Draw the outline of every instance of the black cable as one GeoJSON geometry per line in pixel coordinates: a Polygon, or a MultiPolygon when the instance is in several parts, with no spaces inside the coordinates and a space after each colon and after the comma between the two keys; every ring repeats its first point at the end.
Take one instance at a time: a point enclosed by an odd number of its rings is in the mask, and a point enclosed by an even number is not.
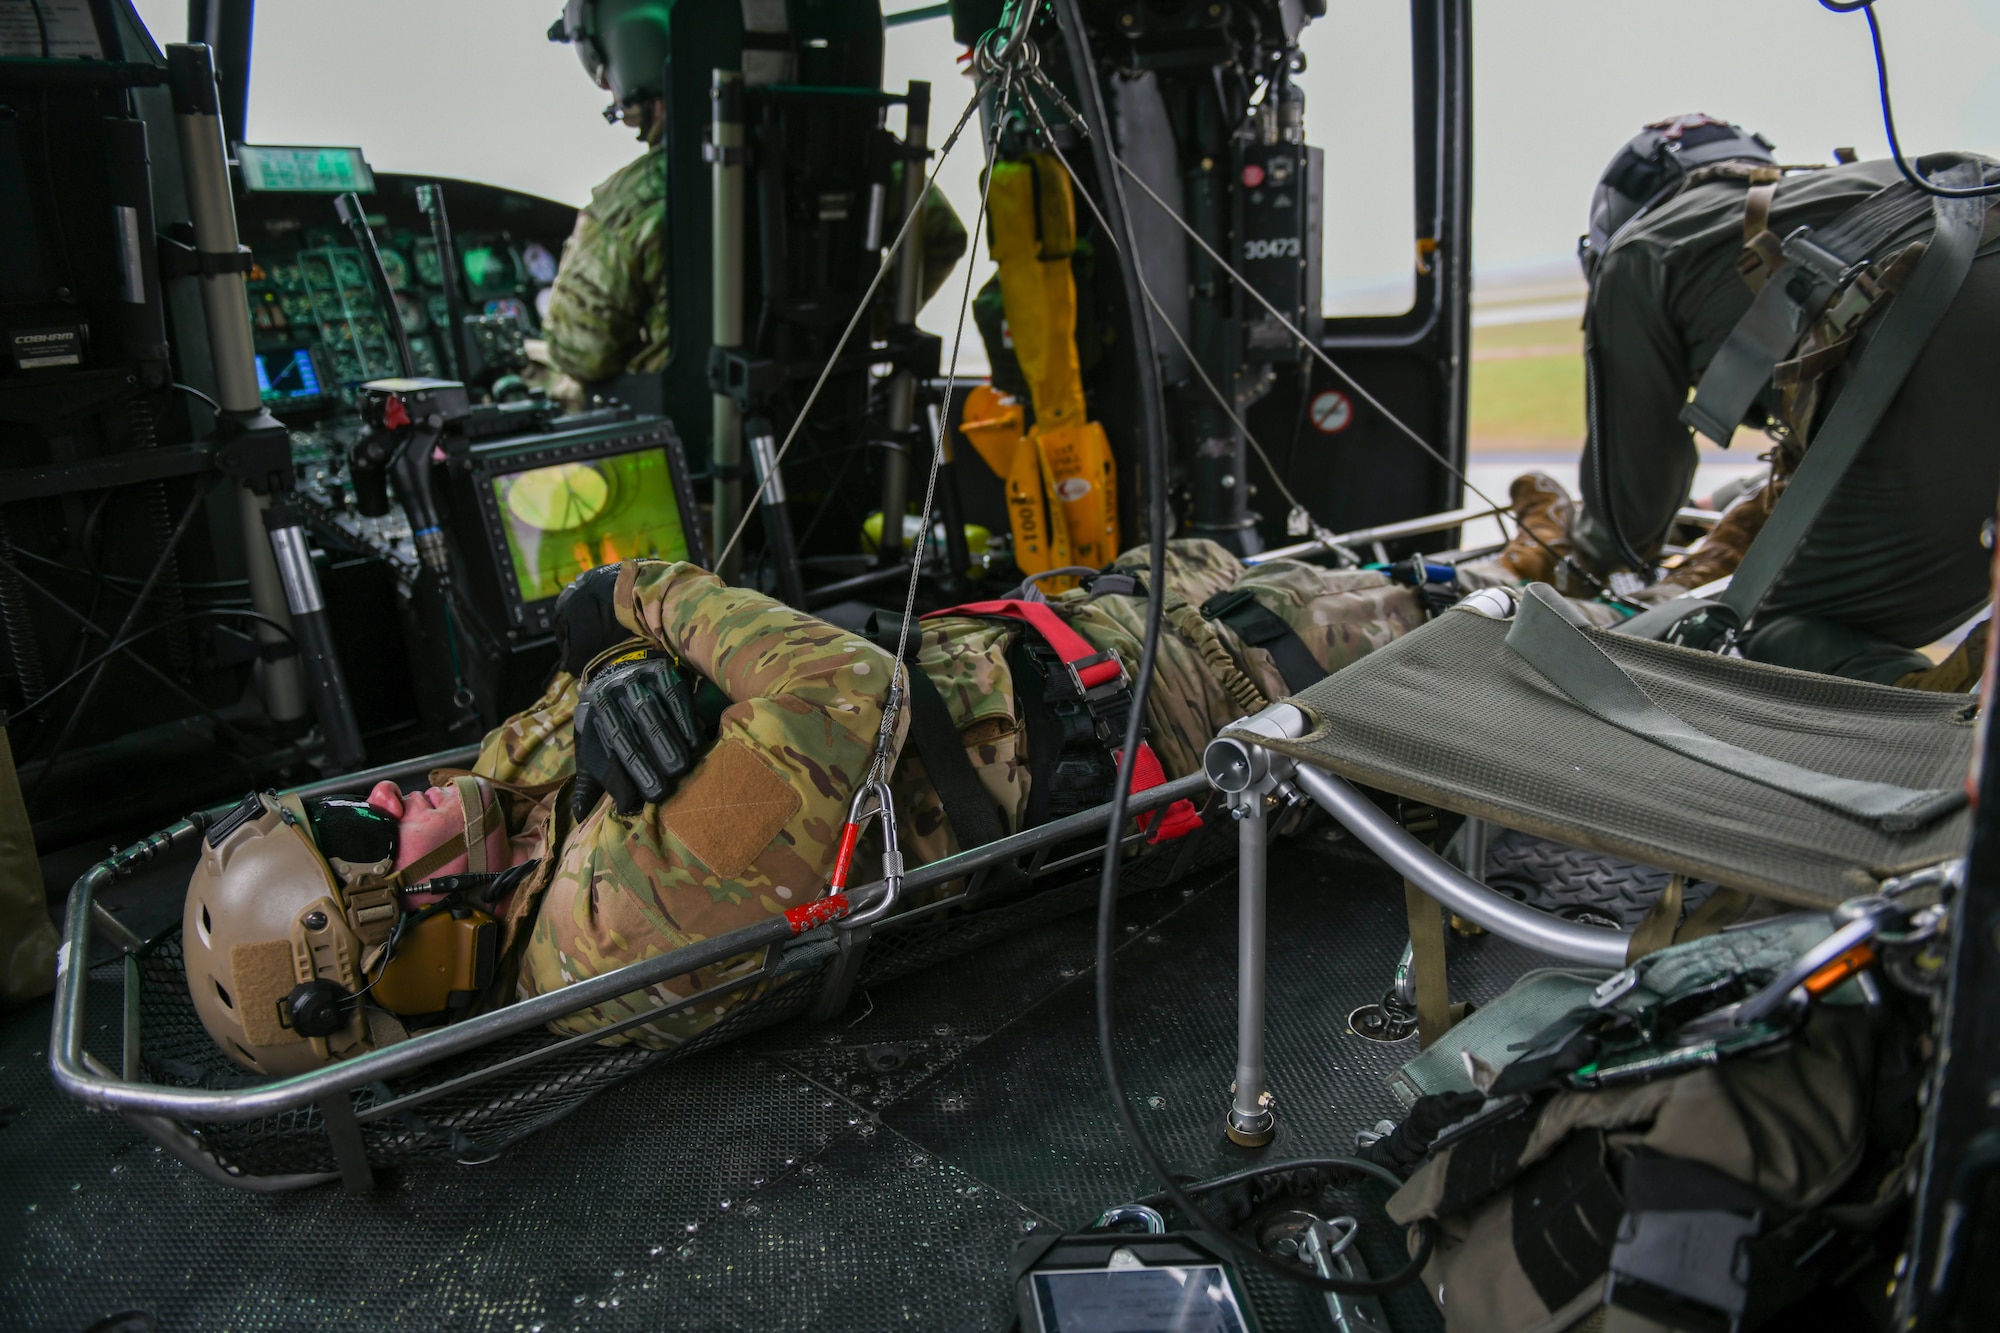
{"type": "MultiPolygon", "coordinates": [[[[1434,1245],[1434,1228],[1422,1223],[1417,1251],[1407,1268],[1385,1279],[1323,1279],[1281,1262],[1237,1238],[1190,1199],[1143,1131],[1126,1093],[1116,1050],[1113,993],[1114,944],[1117,930],[1117,889],[1131,769],[1144,733],[1143,724],[1163,620],[1168,520],[1165,409],[1150,315],[1139,296],[1138,249],[1121,180],[1110,160],[1110,145],[1102,133],[1090,136],[1107,213],[1122,233],[1116,252],[1123,286],[1132,307],[1148,506],[1148,549],[1147,608],[1139,661],[1133,678],[1130,709],[1111,797],[1098,909],[1096,945],[1096,1013],[1099,1045],[1107,1087],[1124,1133],[1174,1205],[1224,1250],[1276,1274],[1321,1290],[1353,1295],[1386,1293],[1418,1278],[1434,1245]]],[[[1086,118],[1101,126],[1107,123],[1078,0],[1057,0],[1055,8],[1086,118]]]]}
{"type": "Polygon", "coordinates": [[[1873,11],[1875,0],[1818,0],[1824,9],[1839,14],[1862,12],[1869,28],[1878,80],[1878,93],[1892,158],[1904,178],[1926,194],[1947,199],[1981,198],[2000,195],[2000,182],[1968,187],[1947,187],[1935,185],[1916,171],[1903,155],[1894,121],[1883,44],[1878,21],[1873,11]]]}
{"type": "Polygon", "coordinates": [[[170,387],[179,390],[199,400],[219,415],[222,411],[216,399],[190,385],[175,380],[170,387]]]}
{"type": "MultiPolygon", "coordinates": [[[[1362,1158],[1336,1156],[1332,1157],[1294,1159],[1262,1164],[1215,1178],[1186,1184],[1181,1187],[1188,1194],[1204,1194],[1273,1175],[1306,1170],[1342,1170],[1369,1176],[1398,1190],[1406,1182],[1391,1170],[1379,1164],[1362,1158]]],[[[1171,1201],[1163,1191],[1132,1202],[1152,1206],[1171,1201]]]]}
{"type": "MultiPolygon", "coordinates": [[[[88,578],[111,587],[136,589],[143,586],[143,580],[70,565],[56,558],[16,545],[12,548],[14,554],[63,573],[88,578]]],[[[248,589],[248,579],[235,580],[159,582],[156,587],[171,587],[186,593],[199,593],[229,589],[248,589]]]]}
{"type": "Polygon", "coordinates": [[[26,714],[39,707],[95,667],[122,653],[135,644],[166,629],[192,622],[233,616],[257,621],[278,631],[297,648],[297,641],[291,630],[275,619],[251,610],[231,608],[207,608],[162,621],[114,642],[15,711],[15,715],[26,714]]]}

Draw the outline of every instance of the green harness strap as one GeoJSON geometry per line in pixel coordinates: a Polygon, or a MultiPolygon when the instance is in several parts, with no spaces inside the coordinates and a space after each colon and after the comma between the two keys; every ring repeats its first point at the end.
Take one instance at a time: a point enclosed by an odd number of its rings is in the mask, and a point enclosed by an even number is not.
{"type": "MultiPolygon", "coordinates": [[[[1936,227],[1930,243],[1910,278],[1890,304],[1853,377],[1840,394],[1766,523],[1753,541],[1720,600],[1747,627],[1885,413],[1964,282],[1978,247],[1986,211],[1985,199],[1933,199],[1936,227]]],[[[1938,183],[1950,186],[1978,185],[1984,173],[1976,163],[1965,163],[1940,174],[1938,183]]]]}
{"type": "Polygon", "coordinates": [[[1967,798],[1961,788],[1917,790],[1886,783],[1842,777],[1807,769],[1711,736],[1660,707],[1583,629],[1566,602],[1545,584],[1531,584],[1525,589],[1506,644],[1585,711],[1622,730],[1691,759],[1856,818],[1870,821],[1889,833],[1917,829],[1960,807],[1967,798]]]}
{"type": "Polygon", "coordinates": [[[1680,419],[1725,447],[1760,392],[1771,383],[1776,364],[1790,357],[1802,334],[1835,292],[1849,256],[1867,256],[1891,236],[1913,224],[1932,208],[1924,196],[1906,181],[1896,181],[1860,202],[1822,231],[1803,228],[1785,241],[1784,262],[1759,290],[1751,306],[1718,349],[1680,419]]]}
{"type": "MultiPolygon", "coordinates": [[[[1979,244],[1987,206],[1983,199],[1932,199],[1935,228],[1920,262],[1889,305],[1850,382],[1843,388],[1772,512],[1746,552],[1727,589],[1716,600],[1683,598],[1660,604],[1620,624],[1615,632],[1651,639],[1667,639],[1684,622],[1711,610],[1720,610],[1737,629],[1748,627],[1898,392],[1963,283],[1979,244]]],[[[1978,184],[1984,171],[1977,163],[1963,163],[1939,174],[1939,183],[1955,186],[1978,184]]],[[[1783,270],[1768,282],[1758,301],[1786,280],[1783,270]]],[[[1730,337],[1734,340],[1756,316],[1755,307],[1730,337]]],[[[1709,390],[1709,376],[1705,376],[1696,401],[1709,390]]],[[[1857,213],[1883,195],[1857,206],[1857,213]]],[[[1691,421],[1707,434],[1708,426],[1691,421]]]]}

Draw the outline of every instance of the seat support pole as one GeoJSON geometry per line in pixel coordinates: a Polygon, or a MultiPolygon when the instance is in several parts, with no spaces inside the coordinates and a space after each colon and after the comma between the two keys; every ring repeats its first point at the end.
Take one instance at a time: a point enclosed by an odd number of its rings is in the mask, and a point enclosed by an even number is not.
{"type": "Polygon", "coordinates": [[[1239,825],[1238,1055],[1232,1106],[1224,1129],[1229,1139],[1243,1147],[1264,1147],[1275,1137],[1276,1127],[1271,1095],[1266,1087],[1264,1028],[1266,989],[1266,939],[1267,795],[1260,784],[1232,800],[1231,813],[1239,825]]]}
{"type": "Polygon", "coordinates": [[[1263,1148],[1277,1136],[1273,1099],[1266,1085],[1264,1030],[1266,983],[1268,809],[1273,803],[1304,800],[1289,782],[1292,762],[1253,743],[1256,735],[1290,738],[1304,734],[1308,724],[1305,714],[1293,705],[1279,702],[1235,724],[1230,735],[1212,740],[1204,755],[1204,767],[1212,785],[1222,794],[1239,829],[1239,912],[1238,1059],[1231,1106],[1223,1126],[1228,1140],[1245,1148],[1263,1148]]]}

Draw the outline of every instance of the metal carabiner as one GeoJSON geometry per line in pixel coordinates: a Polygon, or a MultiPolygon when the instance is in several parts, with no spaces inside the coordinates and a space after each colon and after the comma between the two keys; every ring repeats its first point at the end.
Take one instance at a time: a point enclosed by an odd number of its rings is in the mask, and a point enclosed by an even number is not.
{"type": "Polygon", "coordinates": [[[892,911],[899,899],[904,872],[890,789],[885,781],[876,779],[864,783],[855,794],[843,829],[826,895],[827,900],[846,893],[858,840],[869,819],[879,817],[882,828],[884,896],[878,904],[864,912],[845,915],[833,923],[837,929],[847,930],[876,921],[892,911]]]}
{"type": "MultiPolygon", "coordinates": [[[[976,58],[983,74],[997,76],[1020,59],[1039,0],[1007,0],[997,25],[982,38],[976,49],[976,58]]],[[[1025,59],[1030,66],[1038,60],[1038,55],[1029,55],[1025,59]]]]}

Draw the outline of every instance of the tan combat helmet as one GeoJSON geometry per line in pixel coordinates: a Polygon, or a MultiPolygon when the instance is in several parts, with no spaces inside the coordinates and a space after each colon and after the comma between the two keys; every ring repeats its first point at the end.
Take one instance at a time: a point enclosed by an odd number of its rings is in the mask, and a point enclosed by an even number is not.
{"type": "Polygon", "coordinates": [[[496,792],[485,778],[454,777],[467,818],[464,830],[399,873],[394,871],[396,821],[368,810],[357,796],[302,799],[255,793],[208,829],[184,907],[183,947],[191,998],[205,1029],[231,1059],[257,1072],[280,1076],[304,1072],[373,1048],[377,1042],[360,996],[390,967],[392,941],[403,915],[399,893],[463,853],[473,873],[486,873],[485,838],[502,820],[496,792]]]}

